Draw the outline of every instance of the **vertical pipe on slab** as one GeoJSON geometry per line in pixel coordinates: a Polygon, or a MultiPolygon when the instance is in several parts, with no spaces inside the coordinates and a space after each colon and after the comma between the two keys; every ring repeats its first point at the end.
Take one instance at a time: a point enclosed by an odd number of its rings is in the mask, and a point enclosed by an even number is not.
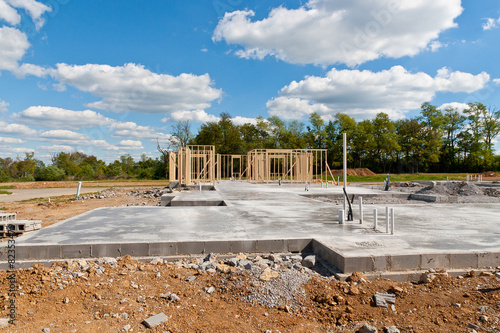
{"type": "Polygon", "coordinates": [[[392,208],[390,209],[391,221],[391,234],[394,234],[395,232],[394,217],[395,219],[394,214],[394,208],[392,208]]]}
{"type": "Polygon", "coordinates": [[[389,213],[389,208],[387,205],[385,210],[386,212],[386,233],[389,233],[389,224],[390,220],[389,213]]]}
{"type": "MultiPolygon", "coordinates": [[[[343,136],[343,184],[344,192],[347,193],[346,189],[347,179],[347,149],[346,134],[344,131],[343,136]]],[[[344,212],[345,212],[347,208],[346,206],[347,204],[346,200],[346,196],[344,194],[343,206],[344,212]]]]}
{"type": "Polygon", "coordinates": [[[374,230],[378,229],[377,228],[377,209],[375,209],[373,210],[374,218],[374,230]]]}
{"type": "Polygon", "coordinates": [[[339,210],[338,213],[339,224],[344,224],[345,218],[345,211],[343,210],[339,210]]]}
{"type": "Polygon", "coordinates": [[[76,199],[78,199],[80,195],[82,182],[79,182],[78,184],[76,196],[76,199]]]}
{"type": "Polygon", "coordinates": [[[359,197],[359,204],[360,216],[359,221],[360,219],[360,224],[364,223],[363,222],[363,208],[362,197],[359,197]]]}

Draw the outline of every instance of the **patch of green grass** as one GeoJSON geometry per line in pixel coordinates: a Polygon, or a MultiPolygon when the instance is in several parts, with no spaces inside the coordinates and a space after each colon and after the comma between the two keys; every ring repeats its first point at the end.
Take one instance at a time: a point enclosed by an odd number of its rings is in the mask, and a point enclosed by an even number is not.
{"type": "Polygon", "coordinates": [[[10,195],[13,193],[8,191],[2,190],[0,190],[0,194],[5,194],[10,195]]]}
{"type": "Polygon", "coordinates": [[[5,186],[0,186],[0,189],[15,189],[15,186],[11,185],[3,185],[5,186]]]}
{"type": "Polygon", "coordinates": [[[0,210],[5,211],[7,211],[7,208],[5,207],[0,207],[0,210]]]}

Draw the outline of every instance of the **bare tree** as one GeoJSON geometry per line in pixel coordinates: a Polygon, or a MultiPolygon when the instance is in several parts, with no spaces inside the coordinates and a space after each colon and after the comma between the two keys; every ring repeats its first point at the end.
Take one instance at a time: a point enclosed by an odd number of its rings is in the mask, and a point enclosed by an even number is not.
{"type": "Polygon", "coordinates": [[[174,124],[172,126],[172,144],[177,148],[184,147],[188,144],[192,137],[192,134],[190,130],[190,122],[189,120],[185,120],[183,121],[178,121],[174,124]]]}

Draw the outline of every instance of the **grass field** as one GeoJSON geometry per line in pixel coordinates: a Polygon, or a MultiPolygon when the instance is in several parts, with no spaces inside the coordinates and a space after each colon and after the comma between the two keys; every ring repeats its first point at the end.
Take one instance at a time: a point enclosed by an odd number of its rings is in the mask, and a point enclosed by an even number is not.
{"type": "MultiPolygon", "coordinates": [[[[402,182],[430,180],[466,180],[467,173],[444,173],[440,174],[428,173],[417,173],[413,174],[390,174],[390,182],[402,182]]],[[[376,176],[348,176],[347,178],[349,182],[383,182],[387,178],[387,174],[379,174],[376,176]]],[[[343,179],[341,176],[340,178],[341,182],[343,179]]]]}

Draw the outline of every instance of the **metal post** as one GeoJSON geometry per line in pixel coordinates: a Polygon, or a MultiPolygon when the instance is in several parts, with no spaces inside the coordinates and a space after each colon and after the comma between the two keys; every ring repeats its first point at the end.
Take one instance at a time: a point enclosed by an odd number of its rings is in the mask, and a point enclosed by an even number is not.
{"type": "Polygon", "coordinates": [[[77,199],[79,198],[82,184],[82,182],[79,182],[78,185],[77,189],[76,198],[77,199]]]}
{"type": "Polygon", "coordinates": [[[389,207],[386,206],[386,210],[385,208],[386,212],[386,233],[389,233],[389,207]]]}
{"type": "MultiPolygon", "coordinates": [[[[347,193],[346,189],[347,179],[347,150],[346,145],[347,147],[346,138],[346,134],[344,131],[343,136],[343,184],[344,192],[347,193]]],[[[343,205],[344,213],[347,209],[347,204],[345,195],[344,194],[343,201],[343,205]]]]}
{"type": "Polygon", "coordinates": [[[359,221],[360,219],[360,224],[364,223],[363,222],[363,208],[362,197],[359,197],[359,204],[360,216],[359,221]]]}
{"type": "Polygon", "coordinates": [[[344,224],[345,216],[345,211],[343,210],[339,210],[338,213],[339,224],[344,224]]]}
{"type": "Polygon", "coordinates": [[[392,208],[390,209],[391,219],[391,234],[394,234],[395,232],[394,213],[394,208],[392,208]]]}
{"type": "Polygon", "coordinates": [[[374,216],[374,230],[378,229],[377,228],[377,209],[375,209],[373,210],[374,216]]]}

